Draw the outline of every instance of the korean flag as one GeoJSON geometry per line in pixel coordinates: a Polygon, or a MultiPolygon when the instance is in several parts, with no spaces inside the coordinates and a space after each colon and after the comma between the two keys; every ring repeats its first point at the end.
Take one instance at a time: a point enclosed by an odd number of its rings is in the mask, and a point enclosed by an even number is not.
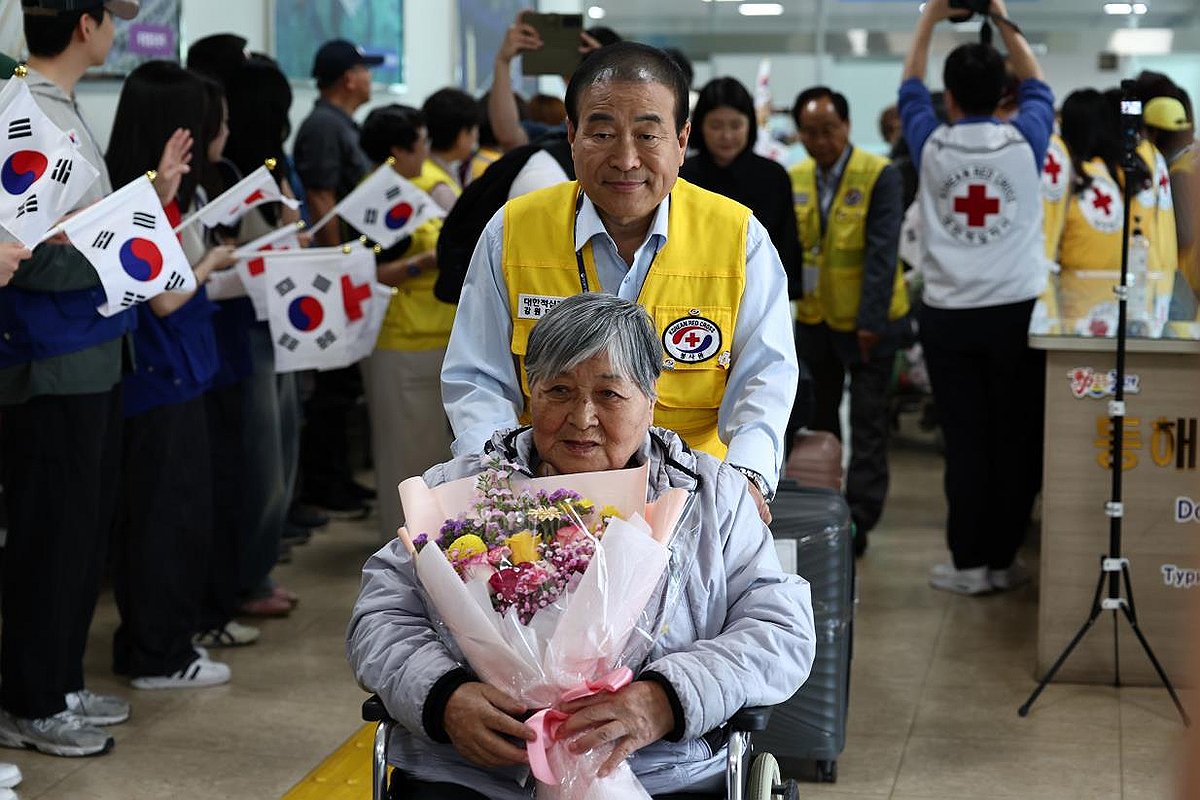
{"type": "Polygon", "coordinates": [[[342,248],[314,248],[305,250],[264,255],[267,290],[268,323],[274,346],[276,372],[283,373],[310,369],[327,370],[347,365],[347,318],[342,296],[342,283],[347,255],[342,248]]]}
{"type": "MultiPolygon", "coordinates": [[[[269,202],[280,202],[292,209],[298,208],[298,202],[283,195],[279,184],[265,165],[256,170],[198,211],[194,218],[200,220],[206,227],[225,226],[232,226],[246,213],[252,209],[269,202]]],[[[191,223],[192,218],[182,222],[177,229],[182,229],[191,223]]]]}
{"type": "Polygon", "coordinates": [[[197,288],[194,273],[164,213],[159,199],[148,177],[141,176],[112,194],[65,221],[61,227],[73,244],[91,263],[99,275],[108,301],[97,309],[103,316],[110,316],[166,291],[191,291],[197,288]]]}
{"type": "Polygon", "coordinates": [[[23,79],[13,77],[0,90],[0,225],[28,247],[35,247],[60,218],[72,210],[98,177],[98,170],[79,154],[75,139],[55,126],[36,104],[23,79]]]}
{"type": "Polygon", "coordinates": [[[408,236],[420,225],[430,219],[445,217],[444,212],[430,196],[402,177],[389,164],[384,163],[336,206],[336,213],[351,226],[386,249],[408,236]]]}
{"type": "Polygon", "coordinates": [[[265,253],[291,251],[301,249],[302,245],[298,235],[301,229],[298,225],[288,225],[271,232],[239,248],[236,254],[240,259],[234,268],[246,295],[251,299],[258,322],[268,320],[267,303],[268,279],[266,273],[265,253]]]}

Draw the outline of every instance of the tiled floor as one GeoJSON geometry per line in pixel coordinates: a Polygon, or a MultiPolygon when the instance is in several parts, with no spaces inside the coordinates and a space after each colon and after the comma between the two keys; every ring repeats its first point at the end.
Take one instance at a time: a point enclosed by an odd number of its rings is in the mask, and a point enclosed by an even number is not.
{"type": "MultiPolygon", "coordinates": [[[[924,584],[928,565],[943,556],[940,459],[929,445],[914,438],[898,441],[894,449],[892,498],[861,568],[848,742],[835,785],[804,784],[802,797],[846,800],[1020,798],[1024,800],[1144,800],[1169,798],[1181,726],[1163,690],[1066,685],[1051,686],[1025,720],[1015,710],[1032,688],[1037,596],[1032,587],[1008,595],[968,599],[937,593],[924,584]]],[[[188,692],[131,692],[108,671],[109,641],[117,619],[111,598],[104,597],[92,634],[88,658],[90,688],[132,695],[136,715],[128,724],[113,729],[118,744],[113,753],[97,759],[60,759],[0,750],[0,760],[14,759],[24,771],[23,800],[161,800],[166,797],[247,799],[277,798],[358,727],[359,692],[343,659],[343,636],[348,613],[358,590],[358,568],[374,546],[375,523],[336,523],[296,553],[295,562],[278,570],[280,580],[300,593],[303,602],[289,619],[263,623],[263,640],[253,647],[220,653],[233,666],[234,681],[226,687],[188,692]]]]}

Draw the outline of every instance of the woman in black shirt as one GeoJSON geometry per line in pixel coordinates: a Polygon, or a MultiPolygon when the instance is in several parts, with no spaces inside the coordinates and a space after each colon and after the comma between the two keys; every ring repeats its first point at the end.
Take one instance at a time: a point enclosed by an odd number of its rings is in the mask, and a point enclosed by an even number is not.
{"type": "Polygon", "coordinates": [[[692,114],[692,143],[698,152],[683,163],[679,177],[748,206],[767,231],[779,255],[788,278],[789,296],[794,299],[800,295],[801,258],[790,179],[783,166],[753,152],[757,129],[753,100],[744,86],[733,77],[712,79],[701,91],[692,114]]]}

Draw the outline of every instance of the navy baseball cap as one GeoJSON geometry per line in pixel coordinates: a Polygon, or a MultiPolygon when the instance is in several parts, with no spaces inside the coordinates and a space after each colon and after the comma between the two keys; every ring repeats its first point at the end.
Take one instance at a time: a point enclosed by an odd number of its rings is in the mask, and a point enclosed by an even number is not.
{"type": "Polygon", "coordinates": [[[139,0],[22,0],[22,8],[25,14],[32,15],[54,15],[60,13],[91,10],[103,6],[115,16],[127,20],[135,18],[139,10],[139,0]]]}
{"type": "Polygon", "coordinates": [[[326,42],[320,47],[315,56],[311,75],[321,84],[328,84],[339,78],[351,69],[361,65],[371,67],[378,66],[384,62],[384,56],[366,54],[351,42],[339,39],[326,42]]]}

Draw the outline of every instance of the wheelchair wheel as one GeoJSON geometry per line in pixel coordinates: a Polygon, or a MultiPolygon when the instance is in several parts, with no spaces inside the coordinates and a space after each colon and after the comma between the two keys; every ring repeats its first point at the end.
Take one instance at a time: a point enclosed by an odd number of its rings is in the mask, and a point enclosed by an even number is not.
{"type": "Polygon", "coordinates": [[[745,796],[747,800],[772,800],[773,794],[776,788],[781,782],[781,772],[777,760],[770,753],[764,753],[757,756],[753,761],[750,772],[748,788],[745,796]]]}

